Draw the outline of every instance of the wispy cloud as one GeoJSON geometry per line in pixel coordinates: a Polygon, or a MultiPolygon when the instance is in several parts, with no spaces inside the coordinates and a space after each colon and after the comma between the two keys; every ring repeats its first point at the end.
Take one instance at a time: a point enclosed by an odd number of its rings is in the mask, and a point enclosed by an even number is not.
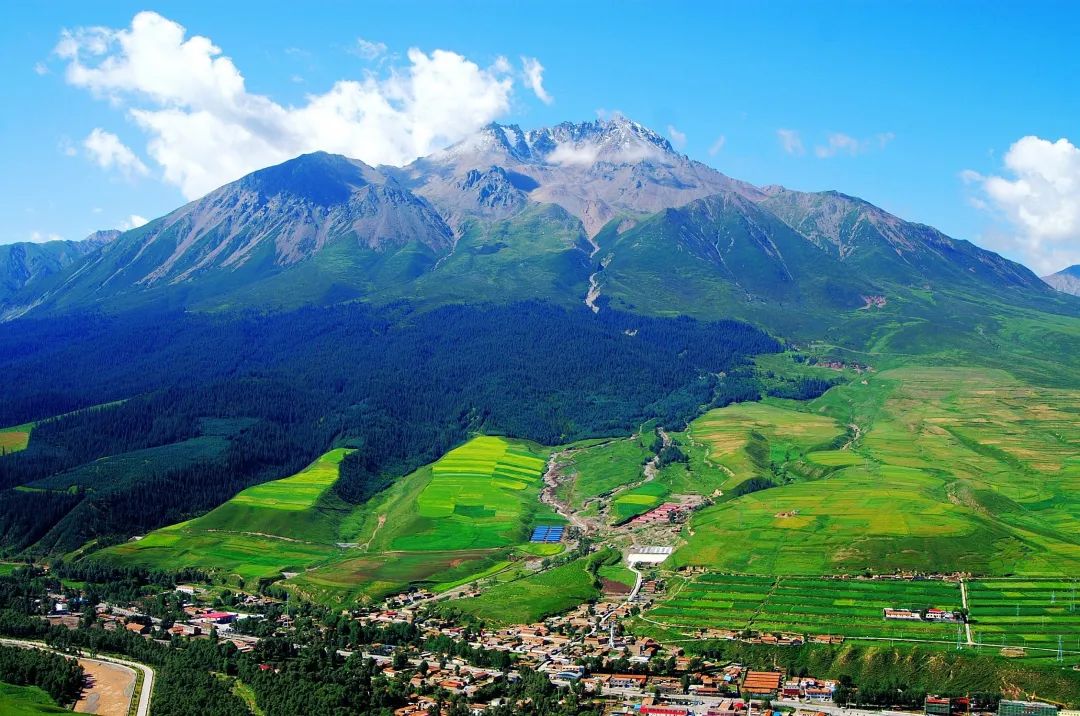
{"type": "Polygon", "coordinates": [[[388,48],[386,44],[381,42],[373,41],[358,37],[351,51],[356,55],[366,60],[374,60],[379,58],[386,54],[388,48]]]}
{"type": "Polygon", "coordinates": [[[686,146],[687,140],[687,135],[683,132],[680,131],[674,126],[670,124],[667,127],[668,134],[674,147],[681,150],[686,146]]]}
{"type": "Polygon", "coordinates": [[[132,214],[120,222],[117,228],[122,231],[126,231],[143,226],[148,223],[148,219],[136,214],[132,214]]]}
{"type": "Polygon", "coordinates": [[[27,240],[32,243],[40,243],[63,240],[63,237],[55,233],[36,231],[32,231],[27,240]]]}
{"type": "Polygon", "coordinates": [[[781,128],[776,131],[777,136],[784,151],[790,155],[799,156],[805,154],[805,150],[800,133],[796,130],[781,128]]]}
{"type": "Polygon", "coordinates": [[[543,79],[544,67],[536,58],[528,57],[521,57],[525,83],[542,102],[549,105],[553,103],[554,99],[546,90],[543,85],[543,79]]]}
{"type": "Polygon", "coordinates": [[[709,148],[708,152],[710,156],[716,156],[726,145],[727,139],[725,135],[720,135],[709,148]]]}
{"type": "Polygon", "coordinates": [[[817,157],[822,159],[829,158],[842,154],[857,156],[875,148],[882,149],[896,137],[892,132],[880,133],[876,135],[871,139],[858,139],[844,133],[837,132],[829,134],[826,145],[816,145],[814,152],[817,157]]]}

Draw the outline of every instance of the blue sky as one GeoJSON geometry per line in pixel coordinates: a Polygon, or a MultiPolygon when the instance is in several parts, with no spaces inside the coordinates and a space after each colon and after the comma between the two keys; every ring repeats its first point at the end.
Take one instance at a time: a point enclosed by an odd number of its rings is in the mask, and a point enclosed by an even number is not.
{"type": "Polygon", "coordinates": [[[0,65],[6,88],[0,135],[7,168],[0,176],[1,242],[82,237],[94,229],[123,226],[163,214],[254,163],[313,148],[343,151],[369,161],[400,161],[465,132],[471,122],[492,119],[531,127],[618,111],[668,135],[688,154],[742,180],[806,190],[837,189],[1023,261],[1041,273],[1080,261],[1080,124],[1075,33],[1080,24],[1080,6],[1066,3],[730,3],[552,2],[538,3],[330,2],[314,4],[165,2],[149,4],[25,3],[4,9],[0,65]],[[213,43],[220,53],[195,45],[172,51],[161,41],[170,21],[213,43]],[[145,9],[162,16],[132,31],[133,17],[145,9]],[[362,114],[385,100],[389,108],[378,122],[362,114]],[[541,66],[542,88],[537,94],[525,70],[541,66]],[[142,55],[124,48],[124,38],[143,45],[142,55]]]}

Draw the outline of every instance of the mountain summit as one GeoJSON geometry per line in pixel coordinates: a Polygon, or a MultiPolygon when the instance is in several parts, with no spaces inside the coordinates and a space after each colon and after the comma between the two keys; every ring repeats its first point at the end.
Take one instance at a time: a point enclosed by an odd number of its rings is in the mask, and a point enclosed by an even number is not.
{"type": "Polygon", "coordinates": [[[503,175],[489,178],[493,192],[515,199],[503,202],[504,210],[494,212],[504,216],[509,208],[520,206],[523,199],[559,205],[582,221],[588,235],[595,236],[606,223],[617,217],[634,217],[687,203],[722,191],[733,190],[756,197],[757,191],[752,185],[731,179],[716,170],[679,153],[661,135],[628,118],[618,118],[578,123],[566,122],[550,127],[524,131],[516,125],[491,124],[459,143],[413,163],[402,170],[403,181],[444,209],[454,225],[475,215],[491,216],[468,182],[469,173],[479,171],[484,176],[497,166],[503,175]]]}
{"type": "Polygon", "coordinates": [[[1058,291],[1076,296],[1080,296],[1080,265],[1073,265],[1053,274],[1043,277],[1043,280],[1058,291]]]}
{"type": "Polygon", "coordinates": [[[993,299],[1030,304],[1065,300],[1024,267],[927,226],[907,222],[863,200],[837,192],[809,193],[739,181],[680,153],[661,135],[627,118],[528,129],[492,123],[457,144],[402,167],[373,166],[342,156],[316,152],[255,172],[92,250],[34,281],[12,285],[0,299],[0,317],[9,319],[30,313],[123,308],[157,303],[196,309],[255,307],[262,309],[362,299],[376,304],[404,300],[423,305],[539,299],[587,306],[598,311],[607,305],[638,312],[744,318],[805,335],[837,322],[862,322],[872,334],[880,322],[927,320],[942,313],[952,294],[966,305],[993,299]]]}

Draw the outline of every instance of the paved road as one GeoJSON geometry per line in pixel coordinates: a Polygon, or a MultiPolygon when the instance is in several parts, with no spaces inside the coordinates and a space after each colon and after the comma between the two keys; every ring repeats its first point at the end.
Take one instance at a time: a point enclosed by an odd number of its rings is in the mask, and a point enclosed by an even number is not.
{"type": "Polygon", "coordinates": [[[153,690],[154,672],[150,667],[140,663],[108,656],[87,657],[80,651],[70,654],[53,649],[39,642],[9,639],[0,639],[0,644],[11,646],[17,646],[25,648],[32,648],[59,654],[63,656],[76,656],[82,659],[104,663],[116,664],[137,669],[142,672],[144,677],[141,690],[138,695],[139,699],[136,716],[149,716],[150,703],[153,690]]]}
{"type": "Polygon", "coordinates": [[[914,712],[909,712],[890,710],[871,710],[852,708],[829,704],[823,704],[815,702],[802,702],[793,700],[777,699],[770,703],[813,711],[820,711],[835,716],[914,716],[914,712]]]}

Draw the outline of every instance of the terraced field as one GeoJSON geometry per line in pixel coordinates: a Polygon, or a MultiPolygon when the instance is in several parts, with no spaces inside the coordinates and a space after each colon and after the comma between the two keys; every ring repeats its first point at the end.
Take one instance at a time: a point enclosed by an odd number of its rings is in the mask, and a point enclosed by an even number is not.
{"type": "Polygon", "coordinates": [[[668,626],[686,629],[713,628],[795,632],[809,635],[830,634],[853,637],[910,638],[950,640],[956,637],[957,624],[885,620],[881,611],[885,608],[907,608],[916,610],[928,608],[959,609],[962,601],[958,584],[940,581],[854,580],[791,577],[775,578],[741,575],[704,574],[674,592],[673,596],[648,612],[647,617],[668,626]]]}
{"type": "Polygon", "coordinates": [[[973,639],[981,643],[1043,648],[1057,651],[1059,636],[1063,651],[1080,652],[1080,584],[1077,580],[991,579],[974,581],[968,587],[969,605],[971,612],[973,639]]]}
{"type": "Polygon", "coordinates": [[[1000,370],[911,367],[886,371],[835,389],[808,405],[734,406],[714,411],[691,425],[691,436],[710,447],[710,457],[733,471],[732,482],[768,470],[782,486],[749,494],[698,512],[687,535],[688,544],[674,556],[673,565],[698,565],[726,571],[786,575],[814,575],[842,572],[912,570],[927,572],[962,570],[977,574],[1071,575],[1080,573],[1080,411],[1080,390],[1026,386],[1000,370]],[[840,425],[859,425],[860,436],[845,450],[840,425]]]}

